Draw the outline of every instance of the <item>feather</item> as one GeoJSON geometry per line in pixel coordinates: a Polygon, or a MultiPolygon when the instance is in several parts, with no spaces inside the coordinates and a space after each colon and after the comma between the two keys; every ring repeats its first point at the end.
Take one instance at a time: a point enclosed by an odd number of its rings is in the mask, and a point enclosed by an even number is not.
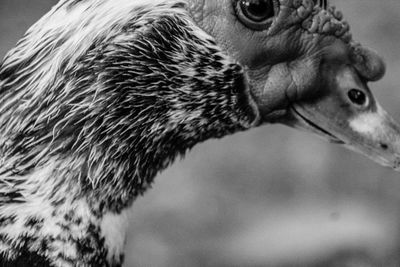
{"type": "Polygon", "coordinates": [[[28,31],[16,47],[8,53],[0,68],[0,139],[0,149],[3,163],[0,167],[0,235],[4,237],[0,243],[0,254],[5,255],[4,262],[20,262],[29,257],[45,258],[45,266],[118,266],[121,261],[123,238],[114,241],[110,240],[112,233],[103,226],[126,221],[125,216],[121,214],[132,202],[150,186],[156,174],[171,164],[177,155],[182,155],[195,144],[210,138],[218,138],[250,127],[257,121],[258,115],[248,91],[243,67],[224,53],[211,37],[194,24],[181,1],[107,1],[93,0],[89,1],[62,1],[28,31]]]}

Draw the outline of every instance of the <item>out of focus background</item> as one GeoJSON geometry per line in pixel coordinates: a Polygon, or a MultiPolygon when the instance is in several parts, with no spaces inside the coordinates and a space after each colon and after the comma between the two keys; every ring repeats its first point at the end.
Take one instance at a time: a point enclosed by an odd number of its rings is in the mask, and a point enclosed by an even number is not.
{"type": "MultiPolygon", "coordinates": [[[[365,158],[312,136],[283,126],[270,125],[218,140],[209,141],[196,147],[187,157],[157,177],[153,189],[134,203],[135,209],[132,220],[126,253],[126,267],[204,267],[208,266],[229,267],[343,266],[356,267],[374,266],[391,267],[400,266],[400,174],[381,167],[365,158]]],[[[378,51],[387,61],[387,75],[382,81],[371,84],[372,90],[385,108],[400,121],[400,0],[332,0],[344,13],[351,25],[356,39],[378,51]]],[[[28,28],[54,4],[57,0],[0,0],[0,58],[12,47],[28,28]]]]}

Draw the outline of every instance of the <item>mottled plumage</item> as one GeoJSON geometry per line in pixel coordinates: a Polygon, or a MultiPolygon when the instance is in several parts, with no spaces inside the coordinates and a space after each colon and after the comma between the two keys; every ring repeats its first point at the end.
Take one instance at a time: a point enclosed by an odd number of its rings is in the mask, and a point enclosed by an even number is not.
{"type": "MultiPolygon", "coordinates": [[[[13,259],[34,248],[38,255],[56,264],[88,264],[92,266],[107,266],[106,258],[109,248],[100,227],[108,213],[118,214],[149,187],[156,173],[168,166],[177,155],[182,155],[196,143],[212,137],[220,137],[249,127],[257,121],[257,112],[247,92],[246,77],[241,66],[222,52],[212,39],[192,23],[179,2],[164,3],[157,1],[140,6],[135,1],[122,1],[119,7],[108,1],[76,1],[58,4],[49,16],[62,16],[68,8],[88,10],[78,17],[65,18],[61,25],[44,26],[46,18],[33,27],[15,49],[7,55],[0,72],[1,87],[0,118],[1,140],[7,140],[0,144],[2,159],[0,185],[1,252],[8,258],[13,259]],[[62,252],[61,246],[69,246],[68,251],[62,252]],[[8,219],[15,214],[15,220],[8,219]]],[[[111,265],[120,263],[120,254],[108,255],[111,265]]]]}
{"type": "MultiPolygon", "coordinates": [[[[348,90],[331,81],[343,64],[337,58],[344,58],[353,65],[349,73],[366,81],[382,77],[384,70],[383,64],[375,54],[353,43],[348,26],[339,12],[328,6],[326,1],[273,1],[278,12],[277,18],[257,26],[257,30],[246,32],[253,24],[246,20],[224,23],[239,16],[245,1],[155,0],[63,0],[31,28],[15,48],[8,53],[0,69],[0,266],[122,266],[123,248],[130,206],[135,199],[149,188],[155,176],[196,144],[210,138],[218,138],[268,122],[280,121],[290,125],[302,125],[351,145],[356,135],[355,131],[343,133],[334,127],[327,128],[322,121],[320,129],[307,121],[310,102],[303,102],[308,96],[315,100],[315,88],[326,88],[331,91],[348,90]],[[241,30],[253,42],[260,42],[260,57],[250,43],[243,42],[231,33],[231,27],[241,30]],[[208,6],[226,3],[226,21],[218,21],[222,16],[204,16],[220,10],[208,6]],[[222,24],[227,29],[216,33],[222,24]],[[240,41],[242,50],[232,40],[240,41]]],[[[364,82],[357,85],[368,94],[368,89],[364,82]]],[[[354,113],[351,105],[346,101],[348,110],[354,113]]],[[[346,125],[342,120],[334,125],[346,125]]],[[[335,102],[333,110],[341,106],[335,102]]],[[[394,150],[388,145],[384,151],[394,150]]],[[[376,109],[368,106],[368,112],[376,109]]]]}

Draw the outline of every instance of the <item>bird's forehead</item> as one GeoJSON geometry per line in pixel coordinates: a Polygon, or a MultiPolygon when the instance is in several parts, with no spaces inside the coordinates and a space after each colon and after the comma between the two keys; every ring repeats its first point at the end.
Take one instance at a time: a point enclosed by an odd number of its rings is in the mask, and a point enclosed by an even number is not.
{"type": "Polygon", "coordinates": [[[217,42],[233,55],[237,59],[243,63],[251,66],[250,60],[263,58],[264,60],[268,58],[267,62],[261,62],[266,65],[273,63],[275,57],[282,58],[281,52],[284,51],[290,58],[293,54],[302,53],[307,50],[315,54],[315,48],[322,43],[321,39],[333,40],[338,38],[350,44],[351,36],[348,23],[343,18],[342,13],[333,6],[329,6],[326,0],[275,0],[273,1],[277,11],[270,26],[264,30],[257,31],[247,27],[240,22],[235,11],[235,6],[240,1],[236,0],[187,0],[189,11],[194,21],[204,30],[215,38],[217,42]],[[281,49],[284,44],[285,49],[281,49]]]}
{"type": "MultiPolygon", "coordinates": [[[[264,30],[263,33],[270,36],[275,34],[290,27],[297,26],[312,34],[331,35],[340,38],[344,36],[348,39],[349,27],[347,22],[343,19],[343,15],[335,6],[329,5],[328,0],[271,0],[275,5],[277,12],[274,17],[272,25],[264,30]]],[[[227,29],[230,24],[237,22],[235,15],[235,6],[238,0],[222,0],[218,1],[212,0],[187,0],[190,12],[193,19],[207,30],[213,27],[219,27],[226,26],[227,29]]]]}

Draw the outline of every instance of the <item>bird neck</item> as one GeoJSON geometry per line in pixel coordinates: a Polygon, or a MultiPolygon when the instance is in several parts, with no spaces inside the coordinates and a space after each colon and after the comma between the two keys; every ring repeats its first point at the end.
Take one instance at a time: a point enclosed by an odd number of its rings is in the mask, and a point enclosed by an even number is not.
{"type": "MultiPolygon", "coordinates": [[[[38,262],[39,266],[86,266],[119,266],[123,259],[123,251],[127,218],[126,214],[133,201],[149,187],[156,174],[168,166],[176,156],[183,153],[197,143],[210,137],[220,137],[237,129],[231,127],[228,121],[225,126],[216,119],[211,125],[205,119],[199,117],[194,120],[203,121],[202,126],[179,124],[165,128],[165,124],[152,119],[152,124],[144,123],[148,128],[143,131],[149,134],[142,136],[135,136],[134,140],[140,140],[138,144],[132,143],[132,153],[110,155],[111,152],[95,145],[85,153],[55,153],[35,165],[28,168],[22,164],[29,155],[24,155],[18,160],[10,160],[11,168],[6,164],[3,165],[0,178],[0,256],[0,261],[13,266],[24,266],[25,262],[38,262]],[[189,135],[186,130],[190,126],[194,132],[189,135]]],[[[33,154],[40,153],[37,149],[33,154]]]]}
{"type": "Polygon", "coordinates": [[[51,42],[37,43],[38,38],[49,39],[42,30],[33,28],[17,48],[10,52],[0,69],[0,140],[7,140],[0,144],[0,151],[3,163],[0,167],[0,185],[14,184],[10,192],[4,193],[2,198],[18,199],[37,192],[35,188],[28,192],[24,188],[31,180],[23,178],[50,165],[55,165],[49,177],[55,192],[59,184],[77,187],[77,198],[85,197],[96,213],[103,214],[108,211],[119,213],[150,186],[156,174],[171,164],[178,155],[182,155],[196,144],[210,138],[218,138],[254,126],[258,120],[258,111],[251,96],[244,68],[217,46],[213,39],[192,23],[187,14],[178,6],[170,4],[168,16],[152,11],[136,21],[132,21],[124,27],[111,27],[118,32],[98,33],[96,42],[103,45],[86,45],[81,55],[69,54],[70,50],[57,34],[51,42]],[[38,50],[37,45],[48,45],[39,49],[42,54],[26,55],[32,50],[38,50]],[[52,59],[62,57],[64,64],[52,59]],[[47,69],[59,70],[55,73],[47,73],[47,69]]]}
{"type": "Polygon", "coordinates": [[[28,177],[33,183],[41,178],[41,187],[36,187],[37,193],[28,194],[28,187],[23,199],[16,199],[6,204],[0,202],[0,266],[45,266],[121,266],[123,259],[123,251],[125,240],[125,234],[128,223],[128,210],[119,213],[107,212],[101,215],[95,212],[86,199],[79,196],[77,187],[67,186],[54,177],[47,176],[54,170],[54,163],[32,173],[28,177]],[[55,183],[49,179],[54,178],[59,185],[56,189],[51,187],[55,183]],[[64,194],[62,199],[50,194],[64,194]]]}
{"type": "MultiPolygon", "coordinates": [[[[151,185],[156,174],[171,164],[178,155],[182,155],[196,144],[210,138],[218,138],[254,126],[258,120],[258,111],[251,96],[243,67],[221,50],[210,37],[193,24],[181,7],[172,3],[140,12],[134,21],[113,21],[103,27],[103,18],[96,15],[96,21],[78,22],[84,29],[47,29],[45,25],[57,25],[50,18],[65,17],[61,7],[52,11],[62,13],[46,17],[39,26],[33,27],[17,48],[10,52],[0,69],[0,235],[0,253],[15,261],[33,258],[59,266],[111,266],[119,264],[124,231],[113,232],[108,225],[124,225],[126,208],[151,185]],[[81,36],[64,36],[65,31],[72,34],[83,31],[89,33],[83,42],[81,36]]],[[[75,17],[86,19],[85,13],[75,17]]]]}

